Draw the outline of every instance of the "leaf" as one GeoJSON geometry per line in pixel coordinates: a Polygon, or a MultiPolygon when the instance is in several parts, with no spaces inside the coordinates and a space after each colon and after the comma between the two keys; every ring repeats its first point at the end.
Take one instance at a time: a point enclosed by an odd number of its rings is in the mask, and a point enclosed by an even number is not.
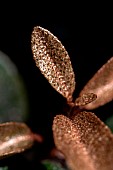
{"type": "Polygon", "coordinates": [[[8,121],[25,121],[27,117],[28,111],[28,100],[24,82],[17,69],[15,65],[10,59],[7,55],[0,51],[0,123],[2,123],[8,121]]]}
{"type": "Polygon", "coordinates": [[[58,115],[54,118],[53,125],[53,134],[56,147],[65,155],[66,161],[70,169],[73,170],[77,169],[82,170],[101,170],[99,169],[106,170],[112,170],[113,168],[113,135],[108,127],[97,117],[92,113],[90,112],[82,112],[76,113],[76,109],[74,113],[73,111],[73,115],[70,119],[63,115],[58,115]]]}
{"type": "Polygon", "coordinates": [[[113,133],[113,115],[112,115],[108,118],[107,119],[105,122],[106,125],[107,123],[107,125],[111,130],[113,133]]]}
{"type": "Polygon", "coordinates": [[[111,57],[98,71],[85,86],[81,92],[80,91],[80,95],[84,94],[85,93],[93,93],[97,95],[97,99],[93,102],[83,107],[86,109],[93,109],[98,108],[98,107],[103,105],[109,102],[113,99],[113,57],[111,57]]]}
{"type": "Polygon", "coordinates": [[[44,160],[43,159],[42,164],[45,168],[47,170],[69,170],[65,167],[63,167],[61,163],[57,161],[53,160],[46,159],[48,160],[44,160]]]}
{"type": "Polygon", "coordinates": [[[33,135],[31,131],[27,126],[26,124],[17,122],[8,122],[6,123],[0,124],[0,158],[3,158],[7,156],[11,156],[10,155],[22,152],[27,149],[31,147],[33,144],[34,140],[33,135]]]}
{"type": "Polygon", "coordinates": [[[87,94],[82,94],[82,96],[80,96],[77,98],[76,98],[75,102],[75,106],[82,107],[80,106],[84,106],[94,101],[95,99],[96,101],[97,95],[96,94],[90,93],[85,93],[87,94]]]}
{"type": "Polygon", "coordinates": [[[6,166],[4,167],[0,167],[0,170],[8,170],[8,167],[6,166]]]}
{"type": "Polygon", "coordinates": [[[32,46],[32,50],[35,62],[36,62],[36,65],[52,86],[54,88],[61,94],[69,100],[72,100],[72,95],[75,88],[75,76],[72,67],[70,59],[66,50],[59,40],[53,34],[47,30],[41,27],[37,26],[38,27],[34,27],[34,29],[32,33],[32,38],[31,42],[32,46]]]}

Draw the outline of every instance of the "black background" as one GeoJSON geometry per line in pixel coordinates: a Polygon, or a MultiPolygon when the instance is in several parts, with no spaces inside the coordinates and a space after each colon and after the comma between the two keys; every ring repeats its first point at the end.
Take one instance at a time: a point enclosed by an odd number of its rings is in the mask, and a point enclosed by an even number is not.
{"type": "MultiPolygon", "coordinates": [[[[112,16],[112,11],[103,7],[96,5],[96,9],[92,4],[89,8],[86,4],[87,8],[83,5],[70,4],[70,2],[62,4],[58,2],[54,2],[53,4],[46,2],[42,2],[37,1],[37,3],[32,2],[32,3],[27,2],[26,4],[20,3],[16,3],[8,4],[6,1],[4,5],[1,5],[0,20],[0,50],[7,54],[16,65],[25,83],[28,94],[29,102],[29,110],[30,114],[29,119],[27,122],[30,127],[34,131],[43,135],[45,139],[46,146],[43,148],[48,150],[54,145],[52,140],[52,130],[51,130],[53,118],[56,114],[60,113],[65,103],[65,99],[59,94],[55,91],[43,76],[35,65],[32,54],[31,47],[31,34],[33,27],[38,25],[47,29],[53,33],[62,43],[65,47],[69,54],[75,74],[76,78],[76,88],[74,94],[74,98],[78,95],[80,91],[87,82],[102,65],[113,55],[112,16]]],[[[112,114],[113,108],[113,103],[111,102],[98,109],[93,110],[103,121],[112,114]]],[[[42,153],[41,154],[42,158],[47,156],[42,153]]]]}

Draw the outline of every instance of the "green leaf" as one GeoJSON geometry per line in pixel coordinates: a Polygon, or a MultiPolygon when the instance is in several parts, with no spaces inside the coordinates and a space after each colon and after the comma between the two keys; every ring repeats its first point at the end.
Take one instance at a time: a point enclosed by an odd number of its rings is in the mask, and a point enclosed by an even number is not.
{"type": "Polygon", "coordinates": [[[10,59],[7,55],[0,51],[0,123],[8,121],[23,121],[26,119],[28,112],[28,104],[27,93],[26,91],[24,82],[18,71],[18,70],[15,65],[10,59]]]}
{"type": "Polygon", "coordinates": [[[0,170],[8,170],[8,167],[6,166],[4,167],[0,167],[0,170]]]}
{"type": "Polygon", "coordinates": [[[105,122],[111,130],[113,133],[113,114],[111,117],[107,118],[107,120],[105,122]]]}
{"type": "Polygon", "coordinates": [[[64,168],[60,162],[52,160],[46,159],[48,160],[43,160],[42,163],[47,170],[67,170],[67,168],[64,168]]]}

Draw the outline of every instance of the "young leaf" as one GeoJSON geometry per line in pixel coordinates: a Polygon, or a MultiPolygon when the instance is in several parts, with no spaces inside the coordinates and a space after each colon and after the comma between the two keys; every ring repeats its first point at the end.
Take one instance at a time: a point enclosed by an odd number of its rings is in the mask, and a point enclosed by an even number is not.
{"type": "Polygon", "coordinates": [[[5,158],[3,157],[7,156],[21,152],[31,147],[33,143],[34,140],[33,135],[31,131],[27,126],[27,125],[23,123],[13,122],[9,122],[1,124],[0,125],[0,158],[5,158]]]}
{"type": "Polygon", "coordinates": [[[77,98],[76,98],[75,102],[75,106],[82,107],[80,106],[84,106],[94,101],[95,99],[96,101],[97,95],[93,93],[85,93],[87,94],[82,94],[82,96],[80,96],[77,98]]]}
{"type": "Polygon", "coordinates": [[[93,109],[98,108],[98,107],[103,105],[109,102],[113,99],[113,57],[111,57],[98,71],[85,86],[81,92],[80,91],[80,95],[84,94],[85,93],[95,93],[97,95],[97,99],[93,102],[83,107],[86,109],[93,109]]]}
{"type": "Polygon", "coordinates": [[[77,114],[75,112],[74,114],[71,118],[71,119],[68,118],[63,115],[58,115],[54,118],[53,125],[53,132],[55,144],[56,146],[65,156],[66,161],[70,169],[75,170],[75,169],[84,170],[101,170],[99,169],[106,170],[112,170],[113,168],[113,135],[108,127],[98,118],[92,113],[90,112],[82,112],[77,114]]]}
{"type": "Polygon", "coordinates": [[[32,33],[32,38],[31,42],[32,46],[32,50],[35,62],[36,62],[36,65],[52,86],[54,88],[61,94],[69,100],[73,99],[72,98],[72,95],[75,88],[75,76],[72,67],[70,59],[66,50],[59,40],[53,34],[47,30],[41,27],[37,26],[38,27],[35,27],[32,33]]]}

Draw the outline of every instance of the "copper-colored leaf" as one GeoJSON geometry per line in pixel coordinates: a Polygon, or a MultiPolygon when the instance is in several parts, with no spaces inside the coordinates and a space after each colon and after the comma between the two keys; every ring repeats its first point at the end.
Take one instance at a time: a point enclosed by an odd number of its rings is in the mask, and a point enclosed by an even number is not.
{"type": "Polygon", "coordinates": [[[76,114],[72,116],[72,120],[68,118],[63,115],[58,115],[54,118],[53,125],[53,132],[55,144],[57,147],[65,156],[66,161],[71,170],[77,170],[75,169],[84,170],[113,170],[113,136],[109,128],[99,119],[92,113],[90,112],[82,112],[76,114]]]}
{"type": "Polygon", "coordinates": [[[93,77],[86,85],[83,89],[80,94],[81,95],[85,93],[95,93],[97,95],[97,99],[93,102],[83,107],[86,109],[94,109],[105,104],[113,99],[113,57],[111,57],[106,64],[103,65],[93,77]]]}
{"type": "Polygon", "coordinates": [[[32,46],[32,50],[35,62],[36,62],[36,66],[40,69],[42,73],[47,79],[52,86],[54,88],[61,94],[69,100],[71,100],[73,92],[75,88],[75,78],[71,63],[70,59],[66,50],[59,40],[53,34],[47,30],[41,27],[37,26],[38,27],[35,27],[32,33],[32,38],[31,42],[32,46]]]}
{"type": "Polygon", "coordinates": [[[82,96],[79,96],[75,101],[75,106],[81,107],[79,106],[84,106],[94,101],[95,99],[96,101],[97,95],[93,93],[85,93],[87,94],[82,94],[82,96]]]}
{"type": "Polygon", "coordinates": [[[17,122],[9,122],[1,124],[0,125],[0,158],[2,158],[6,156],[7,156],[24,151],[26,149],[27,149],[32,146],[34,140],[33,135],[29,128],[28,128],[26,124],[17,122]]]}

